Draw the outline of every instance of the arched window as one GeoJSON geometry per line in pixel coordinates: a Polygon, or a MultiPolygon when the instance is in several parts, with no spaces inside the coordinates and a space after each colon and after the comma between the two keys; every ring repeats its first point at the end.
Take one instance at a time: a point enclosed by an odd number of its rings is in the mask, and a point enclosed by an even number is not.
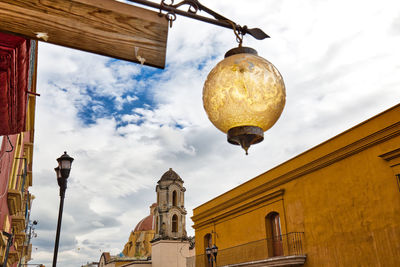
{"type": "Polygon", "coordinates": [[[173,233],[177,233],[178,231],[178,217],[176,214],[172,216],[172,231],[173,233]]]}
{"type": "Polygon", "coordinates": [[[279,213],[275,212],[271,212],[266,216],[265,220],[268,243],[269,256],[282,256],[283,254],[282,236],[280,218],[279,213]]]}
{"type": "Polygon", "coordinates": [[[204,266],[209,267],[211,267],[211,263],[208,259],[206,254],[206,250],[207,248],[211,248],[212,246],[212,235],[209,233],[204,236],[204,259],[205,263],[204,266]]]}
{"type": "Polygon", "coordinates": [[[177,206],[177,193],[174,189],[172,196],[172,199],[173,201],[172,200],[173,206],[177,206]]]}
{"type": "Polygon", "coordinates": [[[155,229],[157,234],[159,233],[159,219],[157,215],[155,216],[156,218],[156,225],[155,229]]]}

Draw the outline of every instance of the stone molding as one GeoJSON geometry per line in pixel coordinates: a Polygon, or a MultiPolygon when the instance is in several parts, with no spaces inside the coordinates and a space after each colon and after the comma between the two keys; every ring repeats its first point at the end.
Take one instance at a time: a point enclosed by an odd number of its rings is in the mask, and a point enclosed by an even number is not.
{"type": "Polygon", "coordinates": [[[396,175],[400,175],[400,148],[399,148],[388,152],[381,155],[379,155],[379,157],[388,162],[388,163],[393,170],[396,175]]]}
{"type": "Polygon", "coordinates": [[[13,250],[11,250],[9,251],[8,260],[8,264],[12,264],[18,262],[20,258],[20,257],[17,251],[13,250]]]}
{"type": "Polygon", "coordinates": [[[21,248],[24,244],[26,236],[25,232],[19,232],[15,234],[15,242],[19,245],[17,246],[21,246],[21,248]]]}
{"type": "Polygon", "coordinates": [[[395,159],[400,158],[400,148],[393,150],[389,152],[385,153],[381,155],[378,156],[380,157],[386,161],[390,162],[391,161],[395,159]]]}
{"type": "Polygon", "coordinates": [[[24,230],[25,228],[25,217],[23,216],[13,215],[12,218],[11,226],[14,230],[15,233],[18,233],[24,230]]]}
{"type": "Polygon", "coordinates": [[[10,215],[14,215],[21,211],[22,209],[22,194],[20,191],[13,189],[9,189],[7,196],[7,201],[10,215]]]}
{"type": "MultiPolygon", "coordinates": [[[[229,216],[230,215],[237,214],[242,211],[270,200],[276,199],[280,199],[283,197],[285,190],[281,189],[274,192],[260,197],[237,207],[212,218],[208,220],[200,222],[192,226],[195,229],[197,229],[212,222],[229,216]]],[[[230,206],[241,203],[242,199],[239,197],[234,199],[234,203],[229,202],[223,204],[208,212],[203,213],[201,217],[194,218],[194,220],[198,220],[205,217],[209,216],[211,213],[215,213],[220,212],[224,210],[230,206]]]]}

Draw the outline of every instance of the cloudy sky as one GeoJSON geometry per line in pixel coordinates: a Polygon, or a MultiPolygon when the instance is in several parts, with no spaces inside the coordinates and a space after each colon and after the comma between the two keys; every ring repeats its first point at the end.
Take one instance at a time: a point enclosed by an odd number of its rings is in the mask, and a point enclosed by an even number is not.
{"type": "Polygon", "coordinates": [[[43,263],[49,267],[52,259],[59,203],[58,188],[54,174],[55,160],[65,150],[75,159],[66,194],[58,262],[62,267],[77,267],[89,261],[98,261],[102,252],[120,253],[128,239],[130,232],[140,220],[149,213],[149,207],[155,200],[155,186],[161,175],[171,167],[183,178],[186,187],[187,231],[193,236],[191,216],[194,208],[226,191],[400,102],[400,5],[398,0],[326,0],[276,1],[254,0],[201,0],[203,4],[242,25],[261,28],[273,38],[260,41],[246,35],[244,45],[253,47],[280,70],[285,82],[287,93],[286,106],[280,119],[266,134],[263,142],[251,147],[247,157],[241,148],[227,143],[226,136],[210,123],[202,106],[202,87],[208,73],[229,49],[237,45],[232,31],[179,16],[169,31],[166,69],[161,70],[43,43],[39,43],[38,91],[41,95],[37,100],[33,184],[31,190],[36,196],[30,217],[39,221],[37,228],[38,237],[33,240],[33,263],[43,263]]]}

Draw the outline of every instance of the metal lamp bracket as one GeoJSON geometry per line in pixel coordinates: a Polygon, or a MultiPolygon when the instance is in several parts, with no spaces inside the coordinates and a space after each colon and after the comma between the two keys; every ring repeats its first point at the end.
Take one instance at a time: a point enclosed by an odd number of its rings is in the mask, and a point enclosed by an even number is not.
{"type": "Polygon", "coordinates": [[[161,0],[160,4],[146,0],[128,0],[128,1],[154,8],[159,10],[160,16],[165,16],[169,22],[171,28],[173,23],[176,19],[176,14],[212,24],[223,27],[231,29],[238,32],[239,35],[242,36],[248,34],[259,40],[271,37],[264,32],[258,28],[252,28],[250,29],[246,26],[241,26],[221,15],[203,5],[197,0],[184,0],[174,5],[174,0],[170,0],[168,5],[167,0],[161,0]],[[213,18],[206,17],[197,15],[198,11],[203,11],[213,17],[213,18]],[[189,5],[187,11],[178,9],[185,5],[189,5]],[[162,11],[166,11],[168,13],[163,14],[162,11]]]}

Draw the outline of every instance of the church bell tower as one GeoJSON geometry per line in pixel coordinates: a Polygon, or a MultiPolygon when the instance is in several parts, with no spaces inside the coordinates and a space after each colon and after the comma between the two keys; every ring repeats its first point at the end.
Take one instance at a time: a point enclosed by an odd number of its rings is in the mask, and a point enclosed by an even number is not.
{"type": "Polygon", "coordinates": [[[156,189],[157,195],[157,207],[155,211],[155,239],[187,239],[185,220],[185,217],[187,213],[184,206],[184,194],[186,190],[183,186],[184,182],[178,174],[170,168],[167,172],[165,172],[157,183],[156,189]]]}

